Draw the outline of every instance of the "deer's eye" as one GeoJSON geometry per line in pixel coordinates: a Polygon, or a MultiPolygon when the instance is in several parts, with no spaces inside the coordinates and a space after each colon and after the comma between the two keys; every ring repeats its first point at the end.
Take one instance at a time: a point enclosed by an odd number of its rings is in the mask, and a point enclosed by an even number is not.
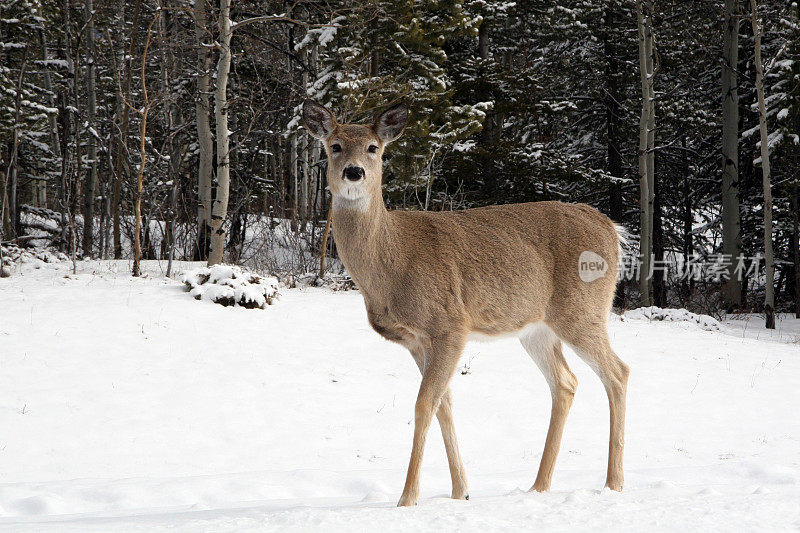
{"type": "Polygon", "coordinates": [[[371,153],[376,153],[378,149],[379,148],[375,145],[369,145],[368,148],[368,152],[371,153]]]}
{"type": "Polygon", "coordinates": [[[340,144],[336,143],[331,145],[331,151],[334,153],[338,153],[342,151],[342,148],[340,144]]]}

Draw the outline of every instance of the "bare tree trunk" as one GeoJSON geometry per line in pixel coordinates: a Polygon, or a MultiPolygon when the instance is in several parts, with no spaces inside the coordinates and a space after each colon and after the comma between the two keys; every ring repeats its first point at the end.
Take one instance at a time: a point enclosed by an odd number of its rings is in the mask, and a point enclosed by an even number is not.
{"type": "MultiPolygon", "coordinates": [[[[683,210],[682,214],[683,232],[683,253],[684,269],[688,268],[692,253],[693,248],[692,229],[693,220],[692,213],[692,199],[691,178],[689,168],[688,156],[686,150],[686,136],[683,135],[681,141],[683,149],[681,163],[681,170],[683,177],[683,210]]],[[[686,275],[682,282],[682,292],[683,298],[682,305],[686,307],[692,292],[692,283],[690,276],[686,275]]]]}
{"type": "Polygon", "coordinates": [[[738,141],[739,137],[738,126],[739,119],[738,106],[738,78],[737,74],[739,21],[739,9],[737,0],[725,0],[725,26],[723,46],[722,82],[723,114],[722,151],[723,164],[722,175],[722,238],[723,254],[730,258],[728,269],[728,278],[723,287],[723,298],[727,307],[731,309],[741,305],[742,295],[741,280],[736,279],[734,270],[737,258],[740,254],[741,245],[738,179],[738,141]]]}
{"type": "MultiPolygon", "coordinates": [[[[121,193],[122,183],[127,175],[128,166],[126,145],[128,140],[128,134],[130,122],[130,108],[124,103],[130,101],[134,54],[138,33],[139,16],[141,7],[141,0],[137,0],[134,7],[127,59],[120,49],[117,53],[124,62],[125,80],[124,95],[121,87],[119,96],[122,115],[119,136],[115,151],[115,175],[112,187],[112,208],[114,251],[114,258],[119,260],[122,256],[121,229],[120,225],[121,193]]],[[[119,6],[119,28],[118,32],[119,38],[123,39],[126,33],[124,12],[125,2],[121,0],[119,6]]]]}
{"type": "MultiPolygon", "coordinates": [[[[485,17],[478,29],[478,57],[485,61],[489,59],[490,55],[490,43],[489,22],[485,17]]],[[[495,139],[494,129],[495,114],[493,110],[488,110],[480,133],[480,139],[482,143],[487,146],[492,145],[495,139]]],[[[488,99],[492,96],[486,93],[484,96],[488,99]]]]}
{"type": "MultiPolygon", "coordinates": [[[[22,233],[21,228],[21,216],[19,207],[18,188],[19,190],[18,176],[19,128],[15,127],[12,130],[12,141],[9,155],[9,159],[6,178],[6,185],[8,188],[8,198],[10,210],[11,228],[11,236],[15,238],[20,237],[22,233]]],[[[15,89],[14,120],[14,124],[20,124],[22,95],[23,87],[27,66],[27,59],[28,51],[26,50],[25,57],[19,72],[17,85],[15,89]]]]}
{"type": "Polygon", "coordinates": [[[209,266],[221,263],[223,259],[225,244],[225,229],[224,225],[228,208],[230,180],[227,87],[231,61],[231,54],[230,45],[231,39],[230,0],[220,0],[219,7],[220,11],[218,20],[220,52],[217,68],[215,98],[215,111],[217,150],[216,197],[212,207],[211,226],[212,231],[208,262],[209,266]]]}
{"type": "Polygon", "coordinates": [[[197,75],[197,94],[195,102],[196,120],[199,153],[198,180],[197,240],[195,254],[195,260],[204,260],[208,259],[211,231],[212,209],[212,190],[213,156],[214,147],[209,115],[210,111],[210,79],[211,57],[209,38],[210,28],[208,28],[207,4],[206,0],[195,0],[194,16],[198,54],[197,75]]]}
{"type": "Polygon", "coordinates": [[[794,277],[794,290],[795,310],[796,318],[800,318],[800,215],[797,213],[800,208],[800,189],[795,181],[793,189],[793,193],[791,197],[792,215],[792,225],[793,227],[792,238],[794,277]]]}
{"type": "Polygon", "coordinates": [[[759,21],[758,8],[756,0],[750,0],[751,10],[751,19],[755,41],[755,63],[761,149],[762,183],[764,199],[763,213],[764,219],[764,246],[766,278],[764,310],[766,317],[766,328],[775,330],[774,299],[774,261],[772,237],[772,215],[773,203],[772,199],[769,152],[767,121],[763,81],[764,71],[761,54],[761,43],[763,32],[763,26],[759,21]]]}
{"type": "Polygon", "coordinates": [[[8,185],[6,178],[7,177],[0,172],[0,184],[2,185],[0,188],[0,237],[7,238],[12,234],[11,220],[9,212],[8,185]]]}
{"type": "MultiPolygon", "coordinates": [[[[312,148],[311,161],[313,168],[311,171],[314,177],[313,182],[313,188],[317,192],[312,210],[312,216],[316,219],[318,215],[324,213],[322,210],[322,197],[326,193],[321,186],[320,179],[321,174],[319,165],[320,157],[320,143],[311,141],[312,148]]],[[[315,80],[318,73],[317,67],[318,65],[318,44],[315,42],[312,46],[310,65],[309,65],[315,80]]]]}
{"type": "Polygon", "coordinates": [[[662,182],[659,180],[654,180],[652,191],[654,192],[654,198],[652,210],[653,221],[652,226],[652,237],[653,263],[655,267],[651,284],[653,306],[654,305],[662,308],[667,306],[667,291],[665,281],[665,273],[663,268],[665,253],[664,230],[662,219],[663,212],[662,199],[662,182]]]}
{"type": "Polygon", "coordinates": [[[70,12],[70,0],[62,0],[61,8],[63,41],[61,49],[67,68],[67,80],[60,94],[60,109],[64,110],[58,115],[63,135],[61,150],[62,157],[59,199],[61,215],[62,237],[65,246],[64,250],[69,253],[73,261],[73,270],[75,270],[75,237],[76,233],[73,212],[70,208],[71,202],[71,177],[73,158],[73,148],[76,144],[75,137],[74,117],[70,107],[74,103],[75,83],[75,67],[71,51],[70,12]]]}
{"type": "Polygon", "coordinates": [[[323,234],[321,246],[320,261],[320,268],[318,278],[324,278],[326,271],[326,256],[327,252],[328,242],[332,220],[332,209],[329,209],[327,215],[326,223],[323,234]]]}
{"type": "MultiPolygon", "coordinates": [[[[604,13],[604,20],[603,45],[606,58],[605,78],[606,92],[604,100],[606,115],[607,151],[606,158],[606,169],[611,176],[620,179],[624,177],[624,172],[620,148],[620,93],[618,80],[620,65],[617,48],[610,33],[616,22],[615,17],[614,3],[610,3],[604,13]]],[[[609,202],[608,216],[614,221],[621,222],[623,217],[622,191],[620,181],[616,179],[609,182],[608,188],[609,202]]],[[[621,309],[625,307],[625,283],[618,283],[615,295],[614,306],[621,309]]]]}
{"type": "MultiPolygon", "coordinates": [[[[47,45],[46,34],[41,23],[37,29],[42,58],[44,62],[43,69],[44,84],[47,95],[48,106],[52,108],[56,107],[53,91],[52,80],[48,64],[49,56],[47,45]]],[[[48,123],[51,151],[54,157],[58,160],[62,160],[60,148],[60,142],[58,130],[57,114],[48,114],[48,123]]],[[[34,180],[34,204],[43,207],[47,207],[47,181],[39,180],[34,180]]],[[[41,10],[41,1],[39,6],[41,10]]]]}
{"type": "MultiPolygon", "coordinates": [[[[134,200],[134,213],[135,221],[134,244],[134,257],[132,274],[137,277],[141,275],[140,263],[142,256],[142,245],[141,241],[142,225],[142,213],[141,209],[144,171],[146,163],[146,139],[147,117],[150,107],[146,104],[141,117],[140,134],[140,143],[139,147],[140,155],[140,162],[137,174],[136,193],[134,200]]],[[[144,78],[142,83],[144,84],[144,78]]]]}
{"type": "Polygon", "coordinates": [[[159,23],[160,40],[164,45],[164,51],[161,55],[162,63],[162,84],[163,94],[169,95],[169,104],[165,110],[163,117],[167,134],[167,147],[170,158],[168,166],[168,181],[172,182],[171,190],[170,207],[166,224],[166,233],[168,260],[166,275],[171,277],[175,246],[175,219],[177,215],[177,205],[180,164],[180,150],[175,137],[177,128],[182,121],[176,99],[171,90],[171,85],[175,69],[175,59],[172,46],[173,42],[173,36],[169,26],[171,13],[169,0],[159,0],[159,6],[163,13],[159,23]]]}
{"type": "MultiPolygon", "coordinates": [[[[310,150],[309,137],[307,130],[303,130],[302,136],[300,140],[301,164],[302,175],[300,186],[300,214],[299,218],[304,228],[309,218],[309,198],[310,168],[310,150]]],[[[303,69],[302,78],[303,93],[307,93],[309,82],[308,69],[303,69]]],[[[309,55],[306,48],[303,56],[306,64],[308,64],[309,55]]]]}
{"type": "MultiPolygon", "coordinates": [[[[649,108],[647,120],[647,146],[646,150],[647,162],[648,202],[648,249],[651,255],[648,262],[648,269],[653,271],[653,261],[655,257],[655,241],[657,228],[655,221],[656,210],[655,199],[656,190],[655,177],[655,143],[654,139],[655,131],[655,94],[654,90],[655,74],[655,53],[653,21],[654,17],[654,0],[645,0],[644,4],[646,8],[647,15],[645,19],[646,44],[646,55],[648,102],[649,108]]],[[[650,305],[654,305],[654,281],[655,271],[648,281],[648,288],[650,292],[648,299],[650,305]]]]}
{"type": "Polygon", "coordinates": [[[146,68],[148,51],[151,40],[151,33],[153,25],[162,14],[159,10],[148,28],[142,59],[140,73],[143,98],[143,106],[139,113],[141,118],[139,151],[140,155],[140,162],[137,174],[136,191],[134,202],[135,229],[134,236],[134,249],[133,276],[141,276],[140,262],[142,257],[142,245],[141,241],[142,225],[142,209],[141,211],[144,172],[147,160],[146,153],[146,136],[148,116],[151,109],[151,105],[146,84],[146,68]]]}
{"type": "Polygon", "coordinates": [[[289,154],[287,161],[289,168],[290,183],[292,188],[292,206],[291,225],[293,231],[297,231],[299,227],[298,221],[299,217],[299,203],[298,198],[299,194],[298,177],[298,161],[297,157],[298,149],[298,142],[296,132],[290,133],[289,154]]]}
{"type": "Polygon", "coordinates": [[[650,294],[650,274],[652,251],[652,225],[650,179],[650,175],[648,151],[649,143],[648,126],[650,122],[651,105],[650,100],[650,93],[651,73],[649,68],[652,63],[648,61],[648,21],[649,13],[645,13],[645,0],[637,0],[637,22],[639,42],[639,60],[642,100],[639,128],[639,151],[638,155],[640,192],[640,249],[641,261],[639,275],[640,305],[644,307],[652,305],[650,294]]]}
{"type": "Polygon", "coordinates": [[[96,106],[95,73],[96,68],[95,61],[95,36],[93,0],[84,0],[86,23],[87,96],[88,101],[87,105],[88,153],[87,152],[89,166],[86,183],[84,190],[84,218],[83,251],[84,257],[90,257],[92,253],[93,241],[95,195],[97,187],[97,149],[96,145],[97,133],[95,127],[96,106]]]}
{"type": "Polygon", "coordinates": [[[278,217],[282,218],[286,218],[287,209],[286,202],[286,187],[285,158],[283,142],[283,137],[279,134],[276,139],[276,149],[275,153],[277,170],[277,196],[276,201],[279,206],[278,217]]]}
{"type": "Polygon", "coordinates": [[[270,138],[271,137],[267,136],[264,139],[264,173],[263,178],[265,181],[265,186],[263,200],[263,207],[264,215],[269,216],[271,212],[271,206],[269,182],[275,183],[276,169],[275,156],[270,138]]]}

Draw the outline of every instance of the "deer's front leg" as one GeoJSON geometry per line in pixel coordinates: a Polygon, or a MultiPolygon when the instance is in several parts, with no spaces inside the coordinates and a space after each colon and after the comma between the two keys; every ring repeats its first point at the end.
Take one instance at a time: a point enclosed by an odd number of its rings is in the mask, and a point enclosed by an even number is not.
{"type": "Polygon", "coordinates": [[[422,375],[422,379],[415,407],[415,425],[412,449],[404,490],[397,506],[407,506],[416,505],[419,495],[419,476],[426,438],[433,417],[438,410],[465,343],[465,336],[454,337],[453,335],[431,339],[422,375]]]}
{"type": "MultiPolygon", "coordinates": [[[[452,480],[452,499],[469,499],[468,490],[468,484],[465,471],[458,446],[452,412],[452,402],[451,393],[448,386],[442,397],[436,414],[442,433],[452,480]]],[[[426,357],[422,348],[414,346],[409,349],[421,373],[424,373],[426,357]]]]}

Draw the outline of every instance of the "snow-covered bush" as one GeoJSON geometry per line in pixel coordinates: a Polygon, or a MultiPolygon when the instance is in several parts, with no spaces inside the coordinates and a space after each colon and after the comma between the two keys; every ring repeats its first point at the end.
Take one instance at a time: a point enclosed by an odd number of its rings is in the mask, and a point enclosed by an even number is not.
{"type": "Polygon", "coordinates": [[[243,271],[240,267],[229,265],[215,265],[186,272],[182,279],[191,296],[198,300],[207,300],[226,306],[238,306],[263,309],[267,305],[271,305],[278,296],[278,280],[272,277],[264,277],[248,272],[243,271]]]}
{"type": "Polygon", "coordinates": [[[12,244],[2,245],[2,264],[0,264],[0,277],[7,277],[11,275],[15,272],[22,272],[26,270],[38,269],[48,263],[56,263],[70,259],[64,253],[44,248],[22,248],[12,244]]]}
{"type": "Polygon", "coordinates": [[[685,309],[665,309],[654,306],[649,307],[643,307],[628,311],[623,314],[624,319],[673,322],[684,322],[695,323],[702,329],[708,331],[714,331],[722,329],[720,323],[714,318],[708,315],[698,314],[690,312],[685,309]]]}

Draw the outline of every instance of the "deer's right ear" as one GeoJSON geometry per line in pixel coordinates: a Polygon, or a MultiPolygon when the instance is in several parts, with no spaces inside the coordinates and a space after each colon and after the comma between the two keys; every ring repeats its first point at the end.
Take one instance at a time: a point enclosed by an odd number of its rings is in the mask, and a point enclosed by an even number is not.
{"type": "Polygon", "coordinates": [[[310,99],[306,99],[303,104],[302,115],[304,124],[312,136],[318,139],[323,140],[330,136],[333,132],[336,126],[336,120],[333,114],[325,107],[310,99]]]}

